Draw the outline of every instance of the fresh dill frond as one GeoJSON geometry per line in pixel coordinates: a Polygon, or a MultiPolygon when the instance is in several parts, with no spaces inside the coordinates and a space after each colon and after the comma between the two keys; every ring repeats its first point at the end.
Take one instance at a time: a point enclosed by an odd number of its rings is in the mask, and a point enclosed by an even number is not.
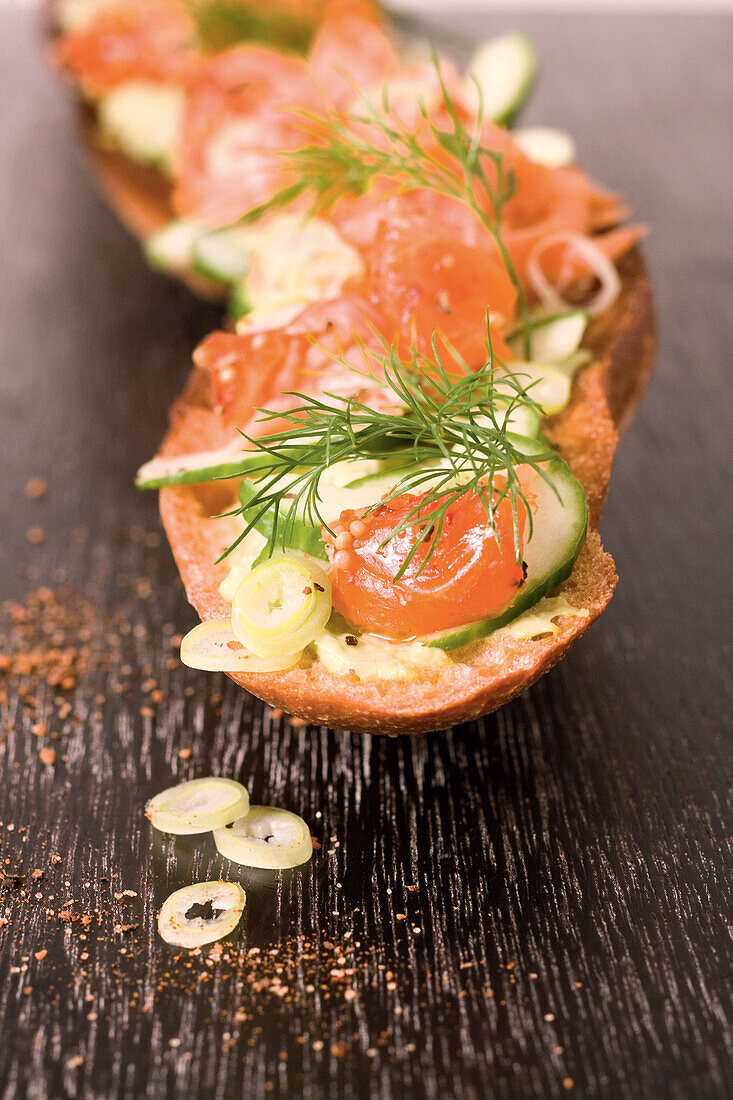
{"type": "MultiPolygon", "coordinates": [[[[418,537],[393,580],[398,581],[423,543],[427,548],[418,573],[429,559],[439,539],[449,508],[469,492],[478,494],[486,513],[486,525],[498,540],[495,511],[506,497],[512,502],[515,560],[522,561],[517,502],[525,505],[531,538],[532,517],[517,468],[529,465],[551,485],[540,464],[554,457],[554,451],[542,445],[529,455],[511,429],[511,415],[518,407],[538,407],[515,374],[499,370],[491,354],[481,370],[473,372],[438,333],[433,336],[431,359],[414,353],[408,362],[401,361],[394,346],[370,354],[376,369],[371,375],[393,399],[385,409],[353,395],[292,393],[302,403],[288,412],[261,410],[262,420],[286,419],[290,426],[274,434],[256,438],[243,434],[249,445],[259,451],[258,471],[246,503],[229,514],[243,516],[245,529],[223,558],[252,530],[266,513],[273,517],[268,553],[272,553],[279,538],[285,546],[298,520],[333,532],[321,510],[320,480],[328,467],[339,462],[364,458],[387,461],[405,471],[393,488],[367,511],[403,494],[416,494],[415,505],[387,537],[384,545],[407,528],[418,528],[418,537]],[[281,503],[287,495],[291,507],[282,515],[281,503]],[[451,358],[450,372],[444,362],[446,345],[451,358]],[[422,522],[429,513],[430,525],[422,522]]],[[[348,361],[332,356],[350,370],[348,361]]]]}
{"type": "Polygon", "coordinates": [[[355,89],[363,113],[342,115],[333,110],[297,112],[308,125],[311,141],[305,146],[282,153],[286,175],[294,180],[245,216],[244,221],[256,221],[265,215],[286,208],[302,196],[310,200],[309,213],[314,216],[329,210],[345,194],[363,195],[377,178],[392,180],[404,190],[431,189],[466,206],[490,234],[517,294],[525,351],[528,355],[531,320],[525,293],[501,234],[502,211],[517,189],[515,171],[506,167],[504,155],[482,143],[483,110],[479,88],[479,111],[471,129],[466,125],[445,83],[434,48],[431,56],[438,77],[447,128],[439,126],[423,103],[419,108],[424,126],[415,132],[389,114],[388,86],[378,107],[362,91],[355,89]]]}

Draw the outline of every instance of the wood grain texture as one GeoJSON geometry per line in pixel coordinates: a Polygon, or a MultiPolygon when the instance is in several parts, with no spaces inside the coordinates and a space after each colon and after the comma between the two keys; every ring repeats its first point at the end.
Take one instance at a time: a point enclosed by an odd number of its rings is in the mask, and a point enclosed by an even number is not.
{"type": "MultiPolygon", "coordinates": [[[[602,531],[621,576],[618,594],[596,629],[545,680],[487,721],[406,742],[294,726],[224,681],[168,664],[171,634],[192,622],[172,562],[160,539],[155,499],[134,494],[132,472],[156,448],[195,341],[214,325],[218,313],[150,272],[89,185],[65,102],[38,58],[31,14],[0,10],[0,225],[0,426],[3,595],[20,599],[29,587],[66,581],[93,606],[88,658],[63,720],[49,690],[31,708],[12,683],[0,720],[0,936],[0,1098],[299,1096],[485,1097],[721,1098],[731,1094],[730,911],[730,653],[725,571],[732,530],[723,472],[730,459],[731,177],[731,19],[708,17],[512,17],[537,36],[546,70],[529,119],[569,126],[597,177],[626,191],[655,229],[648,248],[659,294],[663,351],[655,383],[619,454],[602,531]],[[243,938],[218,961],[177,959],[157,941],[153,916],[166,894],[186,881],[232,871],[209,847],[155,842],[141,812],[144,799],[176,778],[215,772],[245,778],[254,797],[302,812],[323,845],[306,870],[279,877],[242,876],[249,895],[243,938]],[[300,931],[319,943],[317,952],[281,948],[290,996],[279,994],[265,963],[250,962],[300,931]],[[48,494],[34,503],[22,494],[31,474],[47,479],[48,494]],[[58,740],[33,735],[31,726],[53,715],[58,740]],[[45,528],[45,543],[31,547],[24,534],[31,525],[45,528]],[[345,988],[328,974],[336,966],[356,971],[345,988]],[[40,763],[40,745],[55,746],[56,766],[40,763]],[[90,924],[58,917],[64,906],[90,924]]],[[[488,34],[507,20],[454,17],[454,29],[488,34]]]]}

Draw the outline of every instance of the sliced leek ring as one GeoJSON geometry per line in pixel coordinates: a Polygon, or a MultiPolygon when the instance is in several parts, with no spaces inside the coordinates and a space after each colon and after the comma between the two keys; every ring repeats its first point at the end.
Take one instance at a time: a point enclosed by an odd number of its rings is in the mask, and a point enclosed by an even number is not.
{"type": "Polygon", "coordinates": [[[331,587],[327,574],[316,562],[301,555],[289,554],[270,558],[254,568],[244,579],[235,593],[232,610],[232,628],[238,640],[251,652],[265,658],[300,651],[320,633],[329,619],[332,608],[331,587]]]}
{"type": "Polygon", "coordinates": [[[302,654],[302,647],[298,652],[269,657],[262,657],[248,651],[232,630],[231,619],[207,621],[191,630],[183,639],[180,653],[182,662],[188,666],[199,670],[232,673],[262,673],[288,670],[297,664],[302,654]]]}
{"type": "Polygon", "coordinates": [[[296,867],[307,862],[312,857],[313,849],[310,831],[305,821],[292,812],[275,807],[261,806],[252,806],[249,813],[230,825],[214,831],[214,841],[220,854],[241,865],[269,869],[280,869],[296,867]]]}
{"type": "Polygon", "coordinates": [[[234,931],[241,919],[246,903],[246,893],[238,883],[219,881],[209,881],[185,887],[176,891],[167,898],[158,914],[158,931],[165,942],[180,947],[195,948],[217,941],[234,931]]]}
{"type": "Polygon", "coordinates": [[[512,372],[529,395],[543,410],[544,415],[552,415],[558,412],[569,403],[572,386],[572,376],[552,365],[546,364],[527,363],[519,361],[511,364],[512,372]]]}
{"type": "Polygon", "coordinates": [[[202,833],[222,827],[247,814],[249,810],[249,796],[246,788],[236,781],[224,778],[210,777],[186,782],[167,789],[154,796],[146,805],[146,815],[156,829],[177,835],[190,835],[202,833]]]}

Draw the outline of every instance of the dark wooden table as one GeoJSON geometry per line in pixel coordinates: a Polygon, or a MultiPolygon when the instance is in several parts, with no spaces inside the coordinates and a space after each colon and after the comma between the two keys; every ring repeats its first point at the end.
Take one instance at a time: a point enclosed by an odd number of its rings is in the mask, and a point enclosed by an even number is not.
{"type": "MultiPolygon", "coordinates": [[[[663,343],[655,383],[619,454],[602,533],[622,578],[610,610],[562,664],[513,705],[483,722],[413,740],[386,740],[294,725],[228,683],[178,666],[170,636],[194,623],[160,532],[155,500],[132,489],[134,468],[154,451],[195,342],[217,322],[217,312],[152,272],[94,192],[76,144],[68,102],[42,65],[32,13],[0,7],[0,455],[2,459],[2,593],[25,610],[4,607],[0,633],[26,651],[57,636],[71,680],[51,689],[33,671],[7,681],[0,726],[0,1094],[4,1097],[326,1096],[487,1097],[718,1097],[731,1096],[730,915],[730,561],[732,541],[727,470],[731,433],[733,91],[732,20],[720,17],[550,16],[512,19],[535,34],[546,65],[529,118],[569,127],[591,172],[625,191],[654,228],[647,253],[657,281],[663,343]],[[155,911],[171,888],[194,879],[234,873],[210,847],[156,842],[142,813],[145,798],[174,780],[213,773],[243,778],[254,797],[302,812],[323,845],[306,870],[279,876],[242,874],[250,897],[242,939],[216,954],[184,959],[165,950],[154,930],[155,911]],[[49,490],[35,502],[23,493],[30,476],[45,478],[49,490]]],[[[490,34],[508,20],[450,16],[451,30],[490,34]]]]}

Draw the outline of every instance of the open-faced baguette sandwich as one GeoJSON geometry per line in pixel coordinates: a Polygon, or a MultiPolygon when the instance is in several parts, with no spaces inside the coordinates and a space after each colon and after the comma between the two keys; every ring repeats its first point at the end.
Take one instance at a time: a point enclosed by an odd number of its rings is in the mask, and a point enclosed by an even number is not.
{"type": "MultiPolygon", "coordinates": [[[[319,256],[339,250],[339,262],[344,272],[360,263],[320,220],[304,229],[291,218],[221,233],[252,206],[270,197],[279,173],[271,152],[296,147],[303,141],[302,109],[320,110],[324,103],[348,112],[358,100],[356,89],[378,103],[387,84],[391,103],[415,113],[420,102],[434,102],[439,93],[437,74],[425,48],[403,47],[392,34],[378,6],[369,0],[107,0],[50,0],[51,57],[77,89],[83,137],[97,181],[123,223],[144,242],[145,255],[153,266],[185,281],[199,294],[226,302],[233,320],[252,310],[269,312],[289,297],[325,297],[333,287],[329,270],[319,275],[319,256]],[[299,260],[294,272],[281,260],[295,250],[299,260]],[[303,267],[310,266],[310,286],[303,287],[303,267]]],[[[479,45],[462,78],[449,60],[441,59],[441,71],[456,101],[474,110],[480,93],[484,118],[505,126],[514,119],[530,92],[538,68],[534,47],[524,36],[510,33],[479,45]]],[[[517,141],[554,162],[573,158],[568,135],[533,130],[517,132],[517,141]]]]}
{"type": "Polygon", "coordinates": [[[238,331],[213,333],[195,353],[196,370],[175,409],[161,454],[139,472],[140,487],[161,489],[161,514],[189,596],[204,622],[183,640],[182,658],[194,667],[224,671],[262,699],[316,723],[393,734],[440,728],[487,713],[521,691],[555,663],[607,605],[617,576],[597,534],[619,428],[627,422],[646,384],[655,353],[651,293],[638,251],[639,228],[621,226],[627,208],[574,168],[572,141],[553,131],[507,131],[488,119],[508,120],[531,80],[534,58],[524,39],[508,37],[482,51],[467,78],[436,56],[400,56],[370,4],[327,2],[306,59],[248,44],[197,60],[186,78],[169,195],[177,219],[148,239],[147,253],[167,268],[227,289],[238,331]]]}

